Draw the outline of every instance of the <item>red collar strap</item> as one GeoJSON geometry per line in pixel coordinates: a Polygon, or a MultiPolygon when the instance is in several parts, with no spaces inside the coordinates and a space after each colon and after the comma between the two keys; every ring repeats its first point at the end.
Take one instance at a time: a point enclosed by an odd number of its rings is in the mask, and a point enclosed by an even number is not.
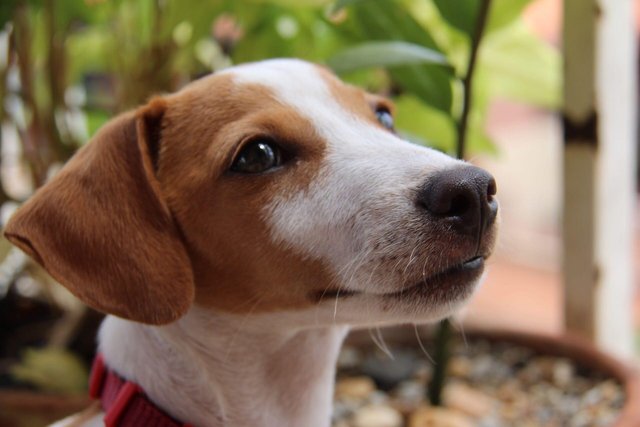
{"type": "Polygon", "coordinates": [[[102,408],[105,412],[104,423],[106,427],[136,427],[143,426],[166,427],[192,427],[191,425],[179,422],[175,420],[152,403],[138,385],[121,377],[116,373],[105,366],[102,355],[98,354],[94,359],[89,384],[89,393],[91,398],[100,399],[102,408]]]}

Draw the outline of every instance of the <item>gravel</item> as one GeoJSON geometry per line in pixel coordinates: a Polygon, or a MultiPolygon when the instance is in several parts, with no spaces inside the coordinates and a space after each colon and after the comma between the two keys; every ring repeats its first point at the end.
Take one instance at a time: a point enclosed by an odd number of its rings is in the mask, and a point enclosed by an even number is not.
{"type": "Polygon", "coordinates": [[[527,348],[505,343],[494,343],[484,340],[473,340],[466,343],[455,341],[448,370],[448,381],[443,394],[444,405],[438,408],[430,407],[425,398],[427,385],[432,373],[432,364],[418,346],[391,348],[392,352],[401,355],[393,360],[377,349],[366,350],[345,345],[339,363],[333,420],[333,427],[465,427],[469,426],[492,427],[595,427],[612,425],[624,404],[625,394],[621,384],[601,373],[590,371],[575,364],[571,359],[539,355],[527,348]],[[380,375],[386,370],[391,375],[380,375]]]}

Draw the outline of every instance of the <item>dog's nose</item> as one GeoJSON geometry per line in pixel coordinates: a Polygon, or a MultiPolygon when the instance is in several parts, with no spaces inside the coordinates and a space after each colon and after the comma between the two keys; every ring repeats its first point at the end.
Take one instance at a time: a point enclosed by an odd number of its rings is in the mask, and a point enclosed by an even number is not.
{"type": "Polygon", "coordinates": [[[468,234],[476,236],[492,224],[495,220],[498,207],[497,202],[494,197],[496,193],[496,184],[492,175],[480,168],[468,165],[442,170],[431,176],[418,193],[418,204],[435,217],[449,220],[457,230],[468,234]]]}

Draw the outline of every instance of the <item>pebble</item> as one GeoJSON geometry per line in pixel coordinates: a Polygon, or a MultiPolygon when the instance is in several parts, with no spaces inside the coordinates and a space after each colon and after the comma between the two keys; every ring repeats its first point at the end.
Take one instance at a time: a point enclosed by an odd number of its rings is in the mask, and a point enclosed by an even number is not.
{"type": "Polygon", "coordinates": [[[455,409],[466,414],[478,419],[489,415],[497,405],[491,398],[484,393],[460,382],[450,382],[445,388],[443,398],[445,404],[448,408],[455,409]]]}
{"type": "Polygon", "coordinates": [[[472,420],[460,413],[454,410],[442,408],[427,407],[423,407],[415,411],[410,417],[408,427],[474,427],[472,420]]]}
{"type": "Polygon", "coordinates": [[[421,367],[421,362],[416,353],[408,350],[393,350],[393,359],[383,353],[374,352],[365,357],[361,367],[362,373],[368,375],[373,379],[380,389],[385,390],[390,390],[399,384],[399,383],[412,377],[417,370],[421,367]]]}
{"type": "Polygon", "coordinates": [[[472,370],[472,364],[469,358],[461,356],[457,356],[451,358],[449,362],[447,370],[449,375],[456,377],[468,377],[472,370]]]}
{"type": "Polygon", "coordinates": [[[574,377],[575,373],[575,366],[570,360],[566,359],[558,359],[554,364],[553,368],[552,377],[553,382],[557,387],[564,388],[568,387],[572,381],[574,377]]]}
{"type": "Polygon", "coordinates": [[[359,377],[343,378],[337,381],[335,388],[335,395],[337,399],[341,399],[364,400],[376,390],[375,384],[371,378],[364,376],[357,376],[359,377]]]}
{"type": "Polygon", "coordinates": [[[352,423],[353,427],[401,427],[403,422],[401,414],[396,410],[388,406],[378,405],[370,405],[362,408],[357,412],[353,418],[352,423]]]}
{"type": "Polygon", "coordinates": [[[362,355],[360,350],[352,346],[345,346],[341,350],[338,357],[337,364],[338,369],[351,369],[357,367],[360,363],[362,359],[362,355]]]}

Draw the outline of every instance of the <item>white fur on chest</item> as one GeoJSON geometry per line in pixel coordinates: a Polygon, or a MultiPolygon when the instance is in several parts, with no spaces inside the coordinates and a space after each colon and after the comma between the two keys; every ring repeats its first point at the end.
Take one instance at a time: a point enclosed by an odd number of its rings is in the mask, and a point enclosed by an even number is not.
{"type": "Polygon", "coordinates": [[[304,330],[284,329],[276,322],[272,328],[261,318],[259,323],[240,316],[212,314],[194,307],[184,318],[172,325],[161,327],[151,327],[112,317],[106,319],[100,331],[100,349],[108,365],[125,377],[137,382],[155,403],[177,419],[200,427],[213,426],[240,426],[255,425],[280,427],[289,426],[327,427],[330,421],[336,358],[347,329],[343,327],[304,330]]]}

